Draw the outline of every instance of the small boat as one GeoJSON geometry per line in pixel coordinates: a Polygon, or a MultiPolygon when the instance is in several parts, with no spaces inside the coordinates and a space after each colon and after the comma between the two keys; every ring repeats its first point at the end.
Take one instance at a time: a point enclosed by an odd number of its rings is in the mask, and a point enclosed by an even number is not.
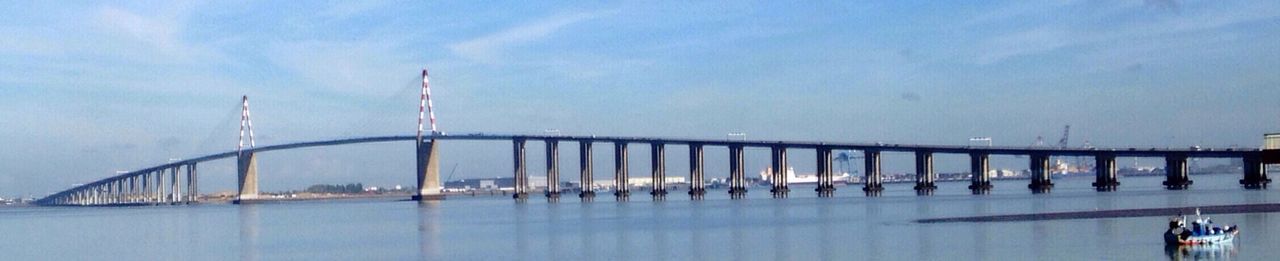
{"type": "Polygon", "coordinates": [[[1217,226],[1208,218],[1201,218],[1199,209],[1197,209],[1195,218],[1188,226],[1186,217],[1181,215],[1171,218],[1169,225],[1169,229],[1163,234],[1167,245],[1203,245],[1230,244],[1239,232],[1238,226],[1225,226],[1221,227],[1217,226]]]}

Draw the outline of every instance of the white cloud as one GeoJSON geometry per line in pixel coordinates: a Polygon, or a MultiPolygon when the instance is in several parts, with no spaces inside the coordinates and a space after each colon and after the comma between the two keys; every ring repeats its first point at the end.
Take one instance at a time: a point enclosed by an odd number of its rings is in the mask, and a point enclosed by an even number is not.
{"type": "Polygon", "coordinates": [[[183,39],[184,30],[187,26],[186,17],[191,8],[180,6],[162,9],[160,13],[152,16],[145,16],[133,11],[107,6],[100,9],[97,13],[97,27],[107,34],[102,41],[86,47],[88,52],[103,52],[153,64],[176,64],[207,63],[215,59],[221,60],[222,56],[212,49],[183,39]]]}
{"type": "Polygon", "coordinates": [[[306,41],[274,44],[270,49],[269,59],[276,65],[291,71],[308,83],[349,94],[373,95],[374,96],[385,95],[400,88],[404,79],[413,79],[415,69],[422,66],[406,59],[404,52],[393,45],[369,42],[341,42],[306,41]]]}
{"type": "Polygon", "coordinates": [[[996,37],[985,41],[982,48],[985,50],[977,59],[977,64],[989,64],[998,62],[1008,58],[1017,56],[1041,53],[1055,50],[1067,46],[1075,44],[1066,31],[1058,29],[1043,28],[1034,29],[996,37]]]}
{"type": "Polygon", "coordinates": [[[150,10],[141,11],[111,6],[105,6],[86,9],[71,8],[47,14],[49,21],[39,21],[39,26],[0,26],[0,35],[5,35],[0,41],[0,53],[87,62],[109,59],[139,62],[143,65],[161,65],[207,63],[213,59],[226,60],[213,49],[200,44],[183,40],[183,34],[188,24],[186,17],[192,10],[187,5],[154,7],[150,10]],[[56,20],[67,17],[75,18],[72,20],[56,20]]]}
{"type": "Polygon", "coordinates": [[[0,27],[0,34],[6,37],[0,37],[0,53],[24,55],[50,55],[59,53],[64,48],[60,42],[53,40],[58,31],[48,27],[30,28],[4,27],[0,27]]]}
{"type": "Polygon", "coordinates": [[[556,15],[521,25],[477,38],[453,44],[448,47],[458,55],[471,60],[488,63],[496,62],[500,57],[503,49],[512,46],[537,41],[547,37],[567,26],[600,17],[606,14],[601,12],[582,12],[556,15]]]}
{"type": "Polygon", "coordinates": [[[153,46],[169,49],[174,48],[178,43],[176,36],[179,24],[171,18],[169,19],[154,17],[143,17],[139,15],[128,11],[113,7],[104,7],[100,12],[100,17],[105,24],[112,29],[116,29],[131,36],[136,39],[150,44],[153,46]]]}
{"type": "Polygon", "coordinates": [[[382,8],[392,3],[391,1],[371,0],[365,1],[340,1],[330,2],[327,8],[317,13],[318,15],[335,19],[343,19],[369,12],[370,11],[382,8]]]}
{"type": "Polygon", "coordinates": [[[1020,1],[1008,3],[987,11],[975,15],[964,21],[957,24],[960,27],[986,26],[991,24],[1006,23],[1013,20],[1041,17],[1051,14],[1056,10],[1080,3],[1080,0],[1066,0],[1064,1],[1020,1]]]}
{"type": "MultiPolygon", "coordinates": [[[[1130,45],[1145,44],[1154,39],[1186,41],[1202,41],[1189,34],[1257,21],[1280,17],[1276,4],[1269,2],[1243,3],[1239,6],[1205,6],[1198,8],[1186,8],[1185,12],[1178,14],[1165,13],[1156,15],[1140,16],[1142,8],[1149,8],[1138,5],[1111,5],[1089,14],[1075,14],[1064,17],[1048,17],[1048,21],[1034,28],[999,34],[979,41],[976,47],[978,52],[974,62],[978,64],[994,64],[1010,58],[1042,54],[1070,47],[1085,46],[1094,46],[1098,49],[1132,49],[1130,45]],[[1117,17],[1133,17],[1134,15],[1149,19],[1126,23],[1121,22],[1101,23],[1091,21],[1115,21],[1117,17]]],[[[1005,15],[1007,23],[1025,23],[1025,21],[1012,19],[1024,16],[1020,15],[1005,15]]],[[[1061,10],[1046,13],[1067,13],[1073,6],[1052,6],[1061,10]]]]}

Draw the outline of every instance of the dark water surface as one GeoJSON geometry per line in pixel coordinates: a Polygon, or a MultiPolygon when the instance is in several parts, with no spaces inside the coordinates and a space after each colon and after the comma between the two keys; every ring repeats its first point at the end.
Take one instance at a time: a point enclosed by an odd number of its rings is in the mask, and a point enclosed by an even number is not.
{"type": "Polygon", "coordinates": [[[910,184],[890,184],[881,197],[864,197],[858,187],[840,187],[835,198],[816,198],[811,187],[795,187],[788,199],[768,199],[767,188],[752,188],[749,200],[728,200],[725,190],[712,190],[705,201],[689,201],[683,191],[673,193],[665,202],[654,202],[641,192],[629,202],[616,202],[606,192],[589,204],[571,196],[552,204],[537,196],[522,204],[503,197],[455,197],[436,203],[384,200],[299,202],[280,204],[89,208],[0,208],[0,253],[4,260],[312,260],[316,259],[401,260],[672,260],[707,259],[758,260],[1107,260],[1212,259],[1269,260],[1280,255],[1280,216],[1276,213],[1214,215],[1216,223],[1241,225],[1244,231],[1232,246],[1209,249],[1166,249],[1159,234],[1166,228],[1167,217],[1153,217],[1009,222],[917,224],[914,220],[926,218],[1043,212],[1280,202],[1280,193],[1270,190],[1244,190],[1237,186],[1238,175],[1192,176],[1197,182],[1187,191],[1165,191],[1159,186],[1161,177],[1122,178],[1121,191],[1101,193],[1090,189],[1091,178],[1061,178],[1052,194],[1030,194],[1024,181],[1000,181],[991,195],[969,195],[964,183],[942,183],[934,196],[915,196],[910,184]]]}

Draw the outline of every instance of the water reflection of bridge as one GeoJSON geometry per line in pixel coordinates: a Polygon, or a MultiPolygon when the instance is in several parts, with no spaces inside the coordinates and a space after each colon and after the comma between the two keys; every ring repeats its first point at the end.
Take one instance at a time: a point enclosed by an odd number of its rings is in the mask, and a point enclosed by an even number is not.
{"type": "MultiPolygon", "coordinates": [[[[936,189],[933,156],[937,154],[959,154],[969,156],[972,176],[969,187],[974,193],[984,193],[992,189],[988,172],[988,160],[991,155],[1015,155],[1029,158],[1031,177],[1028,188],[1035,192],[1048,192],[1054,186],[1051,176],[1049,158],[1056,156],[1079,156],[1095,158],[1096,181],[1092,185],[1099,191],[1115,190],[1118,186],[1116,159],[1120,157],[1164,158],[1167,179],[1162,184],[1169,189],[1185,189],[1193,183],[1188,176],[1188,158],[1225,158],[1240,159],[1244,162],[1241,185],[1250,189],[1265,188],[1270,181],[1265,172],[1264,164],[1280,163],[1280,150],[1242,149],[1115,149],[1093,148],[1089,149],[1025,147],[919,145],[911,144],[852,143],[812,141],[753,141],[717,139],[546,135],[501,135],[479,134],[449,135],[438,132],[427,139],[410,136],[367,137],[274,145],[221,153],[164,164],[107,178],[72,188],[49,196],[38,201],[41,205],[117,205],[185,203],[195,201],[198,189],[198,163],[237,157],[238,164],[239,200],[255,200],[257,195],[256,157],[258,153],[313,147],[364,143],[418,141],[419,177],[422,190],[415,198],[422,200],[438,199],[439,175],[433,156],[437,143],[453,140],[510,142],[513,146],[513,170],[516,198],[527,198],[530,190],[526,168],[526,143],[531,141],[545,143],[548,198],[560,197],[559,145],[565,142],[578,144],[580,172],[578,179],[586,184],[593,180],[593,144],[611,144],[614,152],[614,196],[624,200],[631,195],[626,184],[628,176],[628,150],[631,145],[648,145],[650,149],[650,175],[655,183],[648,193],[657,200],[667,196],[665,152],[668,146],[679,146],[689,150],[689,196],[698,200],[706,193],[703,151],[710,146],[729,150],[729,192],[736,198],[743,197],[749,188],[744,171],[744,148],[768,148],[771,152],[769,179],[776,181],[769,191],[776,197],[785,197],[789,192],[787,181],[788,154],[805,151],[816,154],[817,194],[830,197],[835,189],[832,151],[855,150],[864,153],[864,191],[869,195],[876,195],[883,189],[881,175],[881,152],[911,153],[915,156],[916,188],[923,196],[936,189]]],[[[585,199],[594,198],[594,191],[581,191],[578,196],[585,199]]]]}

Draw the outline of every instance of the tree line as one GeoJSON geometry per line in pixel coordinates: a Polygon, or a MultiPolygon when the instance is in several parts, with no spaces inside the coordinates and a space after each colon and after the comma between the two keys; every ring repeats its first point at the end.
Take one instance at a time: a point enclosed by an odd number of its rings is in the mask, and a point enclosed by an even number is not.
{"type": "Polygon", "coordinates": [[[312,193],[328,193],[335,194],[346,193],[348,194],[361,193],[364,191],[364,187],[362,183],[352,183],[344,185],[338,184],[319,184],[310,186],[304,191],[312,193]]]}

